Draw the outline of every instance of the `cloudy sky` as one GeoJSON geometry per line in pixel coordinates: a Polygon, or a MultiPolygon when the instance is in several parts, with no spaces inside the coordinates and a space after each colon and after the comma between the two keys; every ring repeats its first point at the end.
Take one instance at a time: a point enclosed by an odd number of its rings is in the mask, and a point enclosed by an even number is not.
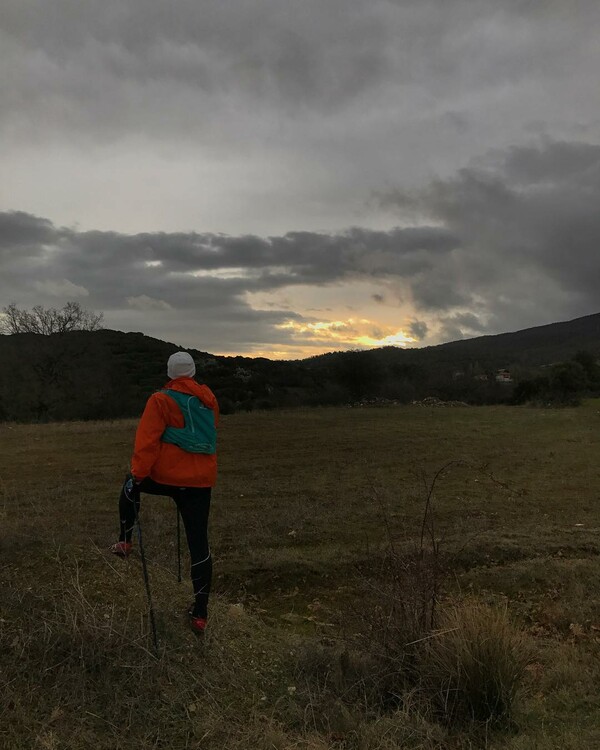
{"type": "Polygon", "coordinates": [[[3,0],[0,21],[0,304],[59,306],[72,299],[104,313],[107,327],[137,331],[215,353],[300,357],[330,350],[394,344],[416,346],[537,325],[600,311],[600,3],[596,0],[158,0],[3,0]]]}

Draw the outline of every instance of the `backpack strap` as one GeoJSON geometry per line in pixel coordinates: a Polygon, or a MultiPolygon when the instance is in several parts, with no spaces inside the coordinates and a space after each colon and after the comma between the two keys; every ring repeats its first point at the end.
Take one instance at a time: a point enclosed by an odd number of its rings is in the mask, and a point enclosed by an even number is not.
{"type": "Polygon", "coordinates": [[[179,407],[184,418],[185,424],[184,428],[166,427],[161,437],[161,441],[174,444],[186,451],[191,453],[214,454],[216,450],[216,432],[214,411],[205,405],[197,396],[168,389],[162,389],[159,393],[164,393],[173,399],[179,407]]]}

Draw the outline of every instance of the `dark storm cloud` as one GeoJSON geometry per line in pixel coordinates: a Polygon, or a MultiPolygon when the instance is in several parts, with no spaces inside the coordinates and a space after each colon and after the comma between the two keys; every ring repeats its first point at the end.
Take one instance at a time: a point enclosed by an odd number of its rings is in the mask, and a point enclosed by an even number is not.
{"type": "Polygon", "coordinates": [[[355,228],[337,235],[303,232],[268,238],[191,233],[145,233],[134,235],[53,227],[47,220],[21,213],[4,213],[0,215],[0,247],[4,247],[0,283],[0,297],[4,305],[14,300],[20,305],[56,304],[57,299],[85,296],[85,304],[104,311],[109,322],[113,313],[125,327],[150,326],[154,332],[165,330],[184,330],[200,324],[214,349],[223,349],[223,336],[229,348],[254,342],[264,345],[284,344],[289,335],[275,327],[279,324],[302,317],[289,309],[253,310],[246,298],[247,293],[275,291],[286,287],[336,284],[359,278],[377,279],[408,278],[434,268],[439,259],[452,252],[458,241],[450,233],[437,227],[399,228],[386,232],[355,228]]]}
{"type": "Polygon", "coordinates": [[[372,300],[389,306],[391,298],[412,299],[417,317],[409,331],[420,340],[437,328],[442,338],[456,338],[523,327],[596,311],[600,306],[598,283],[600,276],[600,145],[544,142],[537,146],[517,147],[493,153],[446,180],[437,180],[421,191],[391,191],[384,199],[401,213],[409,209],[432,222],[430,226],[396,228],[387,232],[355,228],[335,234],[300,232],[265,238],[252,235],[232,236],[209,233],[142,233],[133,235],[56,227],[47,220],[19,212],[0,214],[1,300],[23,304],[47,303],[61,296],[86,295],[86,303],[124,320],[177,328],[177,320],[202,321],[203,329],[220,333],[210,340],[216,342],[229,330],[228,342],[285,343],[287,334],[276,325],[302,317],[287,305],[261,310],[252,309],[247,294],[268,293],[290,287],[334,286],[363,279],[378,283],[388,291],[371,293],[372,300]]]}
{"type": "MultiPolygon", "coordinates": [[[[440,225],[452,236],[459,239],[459,247],[444,256],[432,271],[417,275],[411,283],[416,303],[423,309],[440,310],[462,307],[489,318],[487,325],[496,331],[508,326],[555,319],[560,316],[583,314],[596,311],[600,306],[599,278],[600,274],[600,146],[594,144],[545,142],[538,146],[516,147],[492,154],[447,180],[439,180],[416,192],[398,191],[389,193],[386,199],[401,211],[416,211],[440,225]]],[[[445,323],[470,334],[483,330],[474,320],[454,318],[445,323]]]]}
{"type": "Polygon", "coordinates": [[[486,326],[482,322],[477,316],[471,313],[455,313],[457,314],[441,318],[440,338],[445,341],[458,340],[473,336],[482,335],[487,332],[486,326]]]}
{"type": "Polygon", "coordinates": [[[262,238],[255,236],[232,237],[225,235],[189,233],[148,233],[125,235],[112,232],[81,232],[68,228],[56,228],[48,221],[21,213],[2,213],[0,217],[0,245],[5,245],[12,253],[9,259],[18,260],[20,245],[29,244],[35,259],[46,272],[58,277],[65,277],[104,292],[110,303],[117,302],[131,284],[138,284],[146,293],[159,292],[168,296],[173,289],[180,300],[202,291],[202,300],[210,299],[212,304],[220,304],[224,294],[234,296],[247,291],[262,291],[292,285],[327,284],[358,276],[410,276],[433,268],[438,259],[450,253],[457,245],[457,239],[448,231],[435,227],[397,228],[387,232],[355,228],[336,235],[307,232],[294,232],[280,237],[262,238]]]}
{"type": "MultiPolygon", "coordinates": [[[[75,3],[71,0],[4,0],[0,20],[0,147],[4,152],[0,205],[54,218],[56,222],[132,233],[149,229],[224,231],[231,235],[285,235],[290,229],[335,231],[356,224],[386,229],[393,221],[387,212],[368,203],[368,197],[381,186],[422,186],[436,174],[446,178],[475,154],[521,142],[535,132],[571,140],[600,138],[597,98],[599,2],[576,0],[538,3],[515,0],[327,0],[252,0],[177,0],[105,0],[95,3],[75,3]]],[[[427,270],[415,255],[413,273],[427,270]]]]}
{"type": "Polygon", "coordinates": [[[59,236],[49,220],[39,218],[23,212],[0,212],[0,248],[6,248],[11,252],[17,247],[33,246],[35,253],[35,247],[52,242],[59,236]]]}
{"type": "Polygon", "coordinates": [[[429,328],[426,322],[417,320],[410,322],[408,330],[411,336],[418,341],[422,340],[427,335],[429,328]]]}
{"type": "Polygon", "coordinates": [[[386,23],[389,7],[374,12],[362,3],[337,0],[324,13],[321,4],[311,0],[293,8],[278,1],[200,3],[195,0],[179,0],[175,8],[165,2],[133,0],[75,6],[67,0],[58,0],[50,5],[42,0],[9,0],[4,4],[2,26],[4,57],[13,73],[5,83],[4,117],[21,117],[44,111],[48,125],[59,119],[72,130],[101,129],[105,135],[132,128],[162,132],[189,127],[192,115],[194,128],[205,129],[213,114],[202,107],[208,102],[238,118],[244,114],[237,104],[255,109],[257,101],[296,108],[306,107],[331,110],[389,74],[386,23]]]}
{"type": "Polygon", "coordinates": [[[5,0],[1,25],[3,57],[12,74],[4,79],[3,117],[22,124],[43,112],[46,128],[58,122],[68,130],[85,132],[101,130],[103,137],[133,128],[138,132],[186,131],[193,138],[211,126],[214,111],[205,107],[210,102],[218,111],[222,130],[271,106],[281,113],[306,109],[328,114],[366,93],[371,97],[380,86],[403,87],[409,96],[411,87],[449,103],[437,116],[461,133],[470,126],[468,117],[450,105],[460,91],[475,92],[536,77],[570,76],[592,39],[594,22],[600,18],[597,2],[575,0],[566,24],[560,2],[539,4],[492,0],[424,0],[420,3],[354,0],[304,0],[300,3],[260,0],[252,2],[205,2],[178,0],[176,6],[157,0],[105,0],[101,3],[74,4],[69,0],[5,0]]]}

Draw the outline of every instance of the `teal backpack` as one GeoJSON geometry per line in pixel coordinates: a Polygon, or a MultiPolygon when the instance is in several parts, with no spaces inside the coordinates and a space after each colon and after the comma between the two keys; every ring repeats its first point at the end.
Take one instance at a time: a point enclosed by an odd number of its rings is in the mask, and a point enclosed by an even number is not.
{"type": "Polygon", "coordinates": [[[205,406],[198,397],[188,394],[164,388],[160,393],[165,393],[175,400],[184,416],[185,424],[184,428],[167,427],[161,437],[162,441],[176,445],[189,453],[216,454],[216,432],[215,419],[213,410],[205,406]]]}

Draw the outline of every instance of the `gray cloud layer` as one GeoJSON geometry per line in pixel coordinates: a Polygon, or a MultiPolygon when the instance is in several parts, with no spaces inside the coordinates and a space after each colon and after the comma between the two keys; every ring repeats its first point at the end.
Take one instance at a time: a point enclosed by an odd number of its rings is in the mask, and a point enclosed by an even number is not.
{"type": "MultiPolygon", "coordinates": [[[[79,110],[88,128],[127,127],[137,105],[149,105],[159,127],[175,127],[179,113],[164,107],[176,96],[185,106],[183,116],[208,97],[218,100],[243,94],[248,102],[328,112],[344,106],[359,95],[371,96],[378,85],[415,86],[437,99],[482,87],[557,76],[566,80],[592,52],[600,11],[595,0],[573,0],[565,23],[564,4],[558,0],[537,4],[511,0],[397,1],[331,0],[325,5],[319,0],[288,4],[275,0],[208,2],[179,0],[176,6],[157,0],[113,0],[76,6],[69,0],[4,0],[2,27],[6,57],[12,64],[13,75],[5,82],[10,107],[4,118],[36,109],[67,119],[73,113],[70,102],[84,101],[90,106],[79,110]],[[154,99],[157,92],[167,96],[167,102],[154,99]],[[132,89],[136,94],[136,102],[127,101],[132,89]]],[[[450,111],[456,127],[461,128],[462,120],[450,111]]]]}
{"type": "Polygon", "coordinates": [[[0,25],[0,63],[7,74],[0,78],[0,143],[9,153],[3,206],[56,217],[59,222],[114,228],[189,227],[237,233],[282,234],[291,229],[331,229],[357,223],[389,227],[389,218],[364,205],[369,192],[387,184],[425,184],[432,174],[448,176],[475,153],[520,142],[532,131],[567,139],[600,140],[600,120],[597,103],[600,7],[596,0],[532,3],[515,0],[342,0],[286,2],[279,0],[177,0],[113,0],[75,4],[69,0],[5,0],[0,25]]]}
{"type": "Polygon", "coordinates": [[[433,266],[438,258],[452,251],[458,241],[447,231],[432,227],[397,229],[385,233],[356,228],[335,236],[307,232],[269,238],[189,233],[125,235],[111,232],[83,232],[55,226],[43,219],[20,212],[0,214],[0,249],[3,269],[0,293],[5,300],[19,297],[19,304],[50,303],[61,292],[84,290],[86,304],[117,314],[128,328],[133,324],[131,310],[143,313],[139,324],[152,329],[180,331],[202,337],[204,349],[237,349],[289,343],[291,336],[272,326],[302,317],[290,310],[254,310],[243,297],[250,292],[268,292],[291,286],[309,286],[341,283],[356,278],[410,278],[433,266]]]}
{"type": "Polygon", "coordinates": [[[491,154],[446,180],[437,180],[419,191],[392,190],[379,198],[402,215],[417,214],[430,224],[383,231],[356,228],[337,234],[295,232],[269,238],[193,233],[144,233],[133,235],[58,227],[48,221],[22,212],[0,214],[1,300],[27,304],[56,302],[58,296],[86,295],[84,304],[106,311],[110,320],[157,335],[196,337],[196,345],[208,350],[238,350],[290,344],[290,333],[274,326],[302,316],[286,309],[253,310],[245,296],[249,292],[273,292],[289,287],[334,286],[365,278],[381,284],[386,293],[376,294],[379,305],[390,304],[390,292],[413,301],[416,316],[409,330],[422,337],[437,327],[437,340],[519,328],[597,311],[600,307],[598,284],[600,277],[600,146],[582,143],[545,142],[535,147],[518,147],[491,154]]]}
{"type": "MultiPolygon", "coordinates": [[[[492,331],[517,325],[522,321],[540,320],[595,311],[600,307],[600,211],[600,146],[594,144],[546,142],[537,147],[514,147],[505,152],[492,153],[450,179],[435,181],[421,191],[391,191],[382,198],[404,212],[415,212],[441,223],[448,232],[460,239],[460,248],[440,259],[433,273],[421,277],[412,287],[418,304],[424,308],[443,309],[458,305],[480,314],[492,331]]],[[[483,330],[481,320],[455,318],[450,321],[472,333],[483,330]]]]}
{"type": "Polygon", "coordinates": [[[311,314],[362,316],[361,309],[387,324],[401,310],[398,326],[429,342],[525,326],[597,311],[600,118],[598,95],[600,4],[595,0],[528,2],[521,0],[251,0],[108,0],[79,4],[68,0],[4,0],[0,24],[0,147],[3,152],[0,207],[0,303],[57,304],[72,296],[105,311],[108,324],[181,340],[208,350],[284,348],[300,334],[277,326],[311,314]],[[366,300],[354,299],[362,280],[366,300]]]}

